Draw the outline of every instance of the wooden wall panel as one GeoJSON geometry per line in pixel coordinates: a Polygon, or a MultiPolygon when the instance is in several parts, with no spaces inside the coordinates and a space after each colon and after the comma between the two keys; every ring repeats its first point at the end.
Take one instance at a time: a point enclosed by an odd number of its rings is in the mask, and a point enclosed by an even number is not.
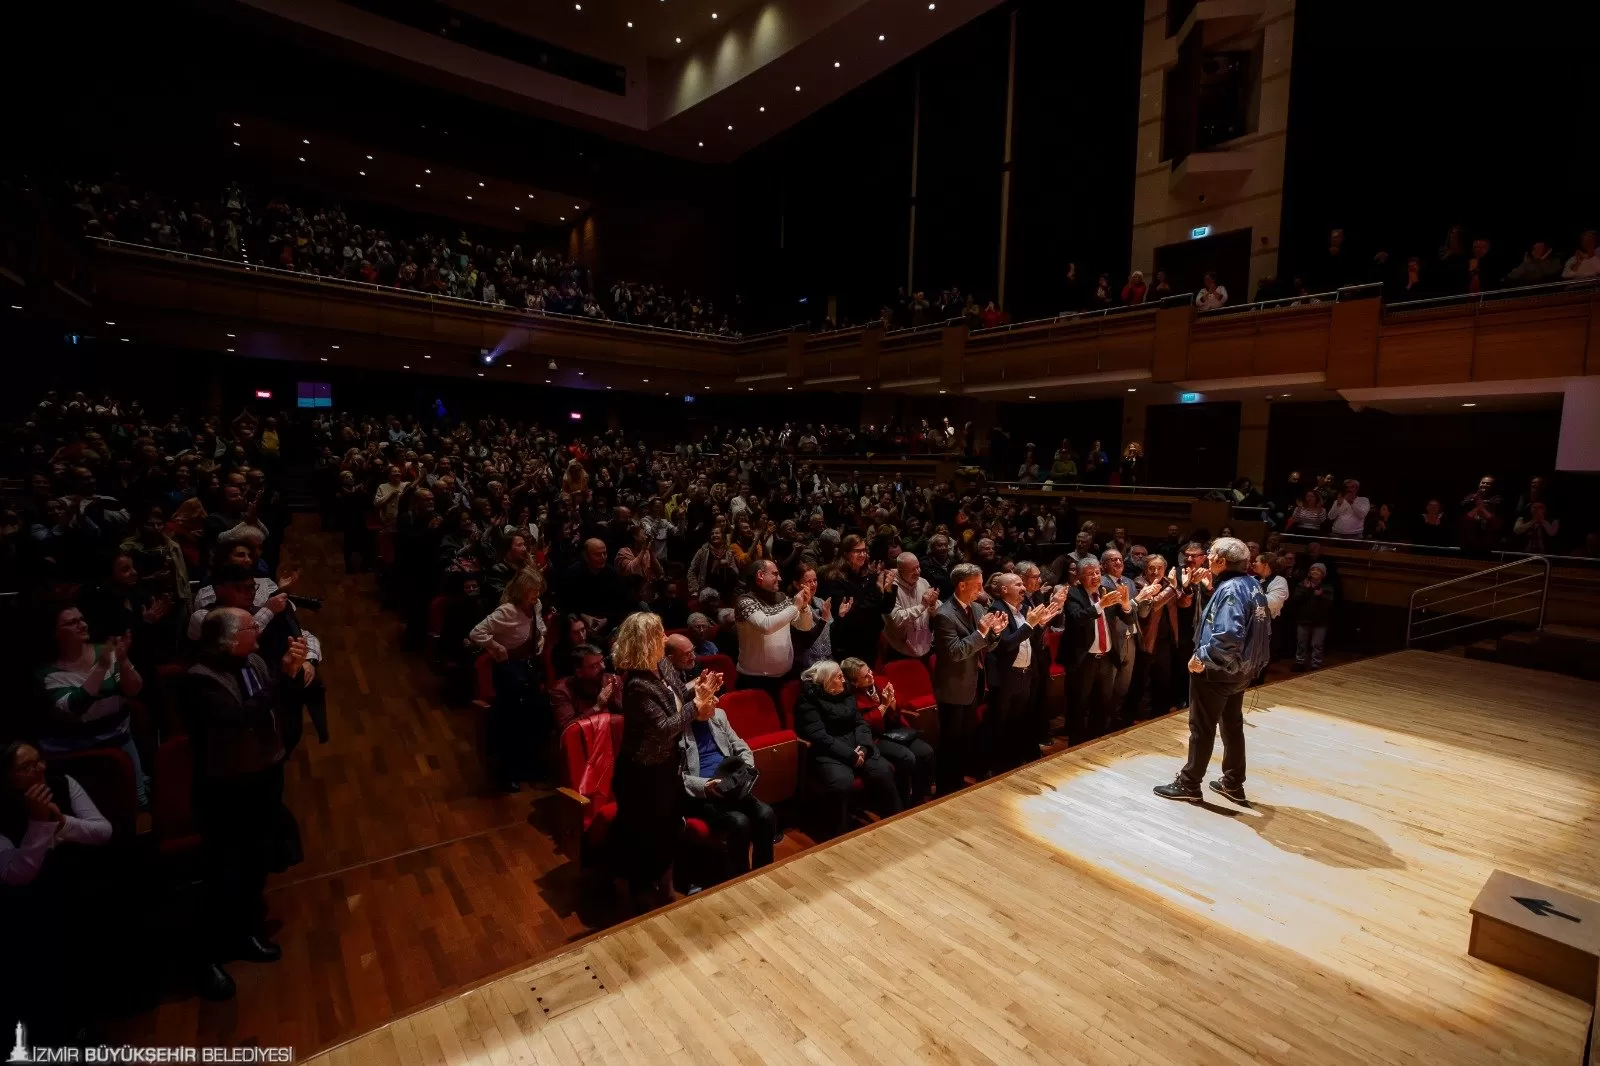
{"type": "Polygon", "coordinates": [[[1274,375],[1324,372],[1327,368],[1332,326],[1332,308],[1328,305],[1318,305],[1312,308],[1290,308],[1269,312],[1259,317],[1252,372],[1261,375],[1274,375]]]}
{"type": "Polygon", "coordinates": [[[320,299],[315,295],[305,295],[292,292],[262,290],[257,303],[257,314],[268,322],[290,325],[316,326],[321,324],[320,299]]]}
{"type": "Polygon", "coordinates": [[[1383,303],[1376,299],[1337,302],[1331,309],[1325,370],[1327,388],[1333,389],[1372,387],[1377,384],[1378,345],[1383,303]]]}
{"type": "Polygon", "coordinates": [[[1477,321],[1477,332],[1473,363],[1473,378],[1481,381],[1583,375],[1589,328],[1588,308],[1579,305],[1535,310],[1529,309],[1501,315],[1480,315],[1477,321]]]}
{"type": "Polygon", "coordinates": [[[1152,364],[1152,374],[1155,381],[1164,382],[1183,380],[1188,377],[1188,349],[1195,313],[1192,307],[1161,308],[1156,314],[1152,364]]]}
{"type": "Polygon", "coordinates": [[[1376,386],[1398,386],[1463,382],[1471,379],[1473,332],[1472,322],[1451,318],[1399,324],[1386,321],[1379,336],[1376,386]]]}
{"type": "Polygon", "coordinates": [[[188,308],[209,313],[233,317],[252,317],[256,315],[260,289],[228,281],[218,281],[196,280],[188,285],[188,308]]]}
{"type": "Polygon", "coordinates": [[[1186,380],[1244,377],[1253,373],[1256,338],[1255,326],[1247,315],[1235,318],[1217,319],[1197,319],[1188,344],[1186,380]]]}

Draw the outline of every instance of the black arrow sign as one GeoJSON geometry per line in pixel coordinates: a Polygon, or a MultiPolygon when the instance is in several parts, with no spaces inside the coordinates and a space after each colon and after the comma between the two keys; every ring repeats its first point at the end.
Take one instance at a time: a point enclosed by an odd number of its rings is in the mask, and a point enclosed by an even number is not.
{"type": "Polygon", "coordinates": [[[1522,897],[1512,897],[1514,901],[1523,906],[1538,916],[1556,916],[1575,923],[1581,923],[1581,918],[1564,912],[1558,909],[1547,900],[1522,897]]]}

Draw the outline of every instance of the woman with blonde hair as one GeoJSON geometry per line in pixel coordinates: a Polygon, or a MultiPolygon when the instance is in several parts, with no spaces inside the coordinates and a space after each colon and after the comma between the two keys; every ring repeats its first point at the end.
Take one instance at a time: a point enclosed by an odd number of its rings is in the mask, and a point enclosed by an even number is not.
{"type": "Polygon", "coordinates": [[[666,634],[659,615],[639,611],[625,618],[618,628],[612,650],[614,666],[623,676],[623,736],[614,760],[613,792],[619,807],[610,835],[612,869],[629,880],[637,910],[653,906],[652,893],[664,904],[676,897],[671,875],[672,858],[684,822],[679,808],[682,789],[679,741],[693,720],[708,721],[713,717],[722,675],[705,670],[689,685],[684,685],[673,670],[663,668],[666,634]]]}
{"type": "Polygon", "coordinates": [[[496,695],[486,727],[487,752],[500,791],[520,792],[520,781],[536,779],[538,755],[543,749],[542,738],[551,725],[548,706],[538,683],[534,662],[543,650],[545,627],[539,603],[545,580],[537,570],[526,568],[517,572],[507,583],[498,606],[471,630],[468,639],[493,660],[492,675],[496,695]]]}

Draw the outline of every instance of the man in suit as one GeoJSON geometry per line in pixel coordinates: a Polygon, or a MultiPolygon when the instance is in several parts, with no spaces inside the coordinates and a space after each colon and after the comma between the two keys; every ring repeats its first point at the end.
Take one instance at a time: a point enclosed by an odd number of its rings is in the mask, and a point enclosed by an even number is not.
{"type": "Polygon", "coordinates": [[[1071,588],[1065,602],[1065,621],[1060,649],[1060,661],[1067,672],[1069,740],[1073,745],[1106,733],[1115,668],[1110,620],[1106,612],[1118,606],[1124,593],[1120,590],[1103,593],[1101,589],[1102,573],[1098,560],[1079,565],[1079,583],[1071,588]]]}
{"type": "MultiPolygon", "coordinates": [[[[1042,748],[1051,744],[1050,723],[1054,715],[1049,691],[1049,684],[1052,658],[1048,644],[1046,654],[1035,657],[1034,662],[1036,675],[1033,702],[1029,712],[1030,728],[1038,746],[1042,748]]],[[[1065,584],[1052,586],[1043,585],[1044,573],[1037,563],[1025,560],[1017,563],[1014,571],[1023,581],[1023,606],[1030,607],[1050,602],[1053,597],[1059,595],[1063,605],[1068,588],[1065,584]]],[[[1060,628],[1059,611],[1057,617],[1042,627],[1047,631],[1060,628]]]]}
{"type": "Polygon", "coordinates": [[[1132,717],[1125,705],[1133,677],[1138,645],[1137,608],[1133,601],[1138,591],[1132,579],[1125,575],[1125,564],[1122,552],[1114,547],[1109,547],[1101,554],[1102,577],[1101,582],[1102,596],[1120,588],[1126,592],[1115,609],[1107,612],[1111,633],[1112,651],[1108,654],[1115,661],[1109,708],[1110,726],[1114,729],[1126,724],[1132,717]]]}
{"type": "Polygon", "coordinates": [[[985,671],[988,690],[986,715],[980,725],[985,766],[990,773],[1002,773],[1037,757],[1036,726],[1032,719],[1040,676],[1035,664],[1045,661],[1044,626],[1060,612],[1063,595],[1040,605],[1026,605],[1023,579],[1013,573],[996,572],[988,579],[987,590],[994,605],[1006,615],[1006,626],[1000,631],[998,642],[988,651],[985,671]]]}
{"type": "Polygon", "coordinates": [[[976,709],[983,690],[983,660],[1008,622],[1006,613],[998,611],[985,613],[975,603],[982,586],[981,569],[965,562],[950,569],[952,595],[941,603],[932,620],[933,646],[936,661],[932,679],[938,713],[942,756],[937,761],[939,795],[946,795],[962,788],[965,757],[972,749],[976,724],[976,709]]]}

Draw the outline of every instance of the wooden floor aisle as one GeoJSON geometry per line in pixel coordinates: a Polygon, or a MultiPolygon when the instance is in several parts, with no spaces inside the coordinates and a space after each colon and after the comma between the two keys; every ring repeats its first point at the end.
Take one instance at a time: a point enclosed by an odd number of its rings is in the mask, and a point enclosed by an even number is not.
{"type": "Polygon", "coordinates": [[[315,516],[301,515],[285,549],[284,565],[303,570],[297,592],[325,598],[325,610],[303,618],[324,646],[323,677],[329,693],[330,742],[320,746],[310,727],[287,772],[286,801],[301,823],[306,860],[269,885],[268,901],[285,957],[276,965],[231,964],[239,995],[229,1004],[204,1004],[178,985],[158,1008],[118,1025],[115,1035],[136,1044],[293,1046],[306,1054],[544,954],[616,918],[580,909],[576,881],[552,845],[537,796],[494,796],[485,792],[472,709],[445,705],[438,697],[441,685],[419,656],[402,655],[397,615],[381,609],[372,575],[345,576],[337,536],[319,533],[315,516]]]}
{"type": "MultiPolygon", "coordinates": [[[[1495,867],[1593,897],[1599,896],[1600,684],[1415,651],[1328,669],[1253,692],[1246,702],[1252,806],[1171,804],[1150,794],[1181,762],[1186,728],[1182,719],[1164,719],[1039,763],[592,938],[557,957],[395,1022],[324,1055],[329,1066],[404,1063],[1014,1063],[1577,1063],[1589,1007],[1467,956],[1468,904],[1495,867]]],[[[416,949],[412,923],[430,923],[447,967],[452,933],[492,918],[486,907],[439,923],[447,869],[492,871],[503,846],[531,871],[543,856],[511,826],[494,829],[483,843],[434,849],[412,888],[390,891],[362,924],[373,947],[343,939],[311,950],[346,952],[350,983],[406,980],[389,958],[372,978],[364,950],[410,953],[424,983],[439,981],[440,957],[416,949]]],[[[520,892],[492,916],[525,943],[571,929],[520,892]]],[[[334,812],[348,812],[363,785],[387,776],[355,771],[360,743],[339,773],[313,754],[334,812]]],[[[355,878],[323,877],[297,906],[372,908],[355,878]]],[[[447,735],[447,724],[390,688],[394,719],[447,735]]],[[[409,833],[443,835],[445,796],[427,796],[409,833]]],[[[284,997],[280,1010],[323,1009],[315,986],[284,997]]],[[[411,789],[428,790],[425,759],[402,771],[411,789]]],[[[455,742],[440,742],[440,759],[463,758],[455,742]]]]}

